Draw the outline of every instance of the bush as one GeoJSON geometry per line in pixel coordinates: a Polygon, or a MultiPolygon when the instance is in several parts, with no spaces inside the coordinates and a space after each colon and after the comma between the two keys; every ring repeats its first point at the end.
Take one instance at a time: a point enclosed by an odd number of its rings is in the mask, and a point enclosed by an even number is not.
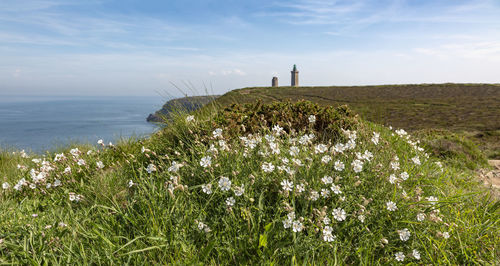
{"type": "Polygon", "coordinates": [[[487,167],[487,159],[485,156],[473,142],[462,135],[445,130],[437,129],[430,129],[418,131],[415,135],[420,138],[425,148],[435,156],[457,167],[464,167],[473,170],[482,167],[487,167]]]}

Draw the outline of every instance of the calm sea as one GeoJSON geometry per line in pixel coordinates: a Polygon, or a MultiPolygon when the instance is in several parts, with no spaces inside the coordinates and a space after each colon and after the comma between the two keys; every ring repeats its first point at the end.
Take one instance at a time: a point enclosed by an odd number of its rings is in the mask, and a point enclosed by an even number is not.
{"type": "Polygon", "coordinates": [[[32,97],[0,96],[0,147],[5,148],[23,149],[39,153],[73,142],[86,142],[95,144],[98,139],[102,139],[107,143],[111,141],[115,143],[120,137],[144,136],[154,131],[157,127],[145,121],[148,114],[160,109],[165,100],[161,97],[32,97]]]}

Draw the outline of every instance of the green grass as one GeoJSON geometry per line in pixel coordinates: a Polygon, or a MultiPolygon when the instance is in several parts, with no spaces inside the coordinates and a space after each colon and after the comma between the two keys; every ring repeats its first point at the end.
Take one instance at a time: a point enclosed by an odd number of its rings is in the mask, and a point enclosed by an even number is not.
{"type": "Polygon", "coordinates": [[[31,160],[42,156],[34,155],[24,158],[20,153],[0,152],[0,182],[9,182],[10,188],[0,190],[0,264],[326,264],[399,264],[394,255],[401,251],[406,257],[402,263],[425,264],[498,264],[500,205],[475,179],[474,172],[457,164],[439,161],[430,148],[421,149],[413,137],[361,119],[345,107],[325,108],[306,102],[295,103],[259,104],[221,108],[205,108],[189,122],[185,114],[179,114],[164,128],[147,139],[129,139],[112,146],[79,146],[80,154],[72,155],[69,147],[62,151],[67,159],[54,162],[54,154],[46,154],[44,163],[31,160]],[[43,178],[33,182],[29,169],[48,173],[43,178]],[[345,220],[337,221],[332,213],[338,207],[346,212],[345,220]],[[341,152],[333,150],[336,144],[350,142],[351,148],[341,152]],[[218,183],[226,176],[232,183],[226,192],[218,183]],[[321,193],[322,188],[329,192],[329,196],[314,200],[314,191],[321,193]],[[404,242],[397,231],[407,229],[411,236],[404,242]],[[27,183],[18,191],[12,187],[23,177],[27,183]],[[290,216],[298,232],[284,226],[290,216]],[[397,204],[397,210],[389,211],[386,204],[389,200],[397,204]],[[328,225],[336,239],[328,243],[328,225]],[[48,183],[54,184],[57,178],[62,186],[46,188],[48,183]],[[294,182],[291,191],[286,191],[285,181],[294,182]],[[419,261],[410,255],[415,248],[420,254],[419,261]],[[70,195],[81,195],[81,201],[70,201],[70,195]],[[344,169],[335,169],[335,161],[343,162],[344,169]],[[393,173],[398,179],[394,184],[388,181],[393,173]],[[426,218],[419,222],[416,217],[422,212],[426,218]],[[277,135],[275,126],[280,126],[284,131],[277,135]],[[226,205],[231,196],[234,200],[234,206],[226,205]],[[213,193],[205,193],[208,183],[213,193]],[[374,132],[380,134],[378,141],[374,140],[374,132]],[[83,159],[86,165],[78,165],[78,159],[83,159]],[[352,165],[362,163],[361,170],[352,165]],[[102,169],[97,166],[99,161],[105,165],[102,169]],[[69,165],[71,173],[63,173],[69,165]],[[331,176],[333,184],[324,176],[331,176]],[[309,122],[312,114],[316,121],[309,122]]]}

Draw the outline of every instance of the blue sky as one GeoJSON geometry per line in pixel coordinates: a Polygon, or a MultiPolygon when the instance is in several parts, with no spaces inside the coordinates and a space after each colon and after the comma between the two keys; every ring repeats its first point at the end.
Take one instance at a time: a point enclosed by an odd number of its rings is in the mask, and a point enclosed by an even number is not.
{"type": "Polygon", "coordinates": [[[112,1],[100,0],[71,1],[67,0],[0,0],[0,94],[37,95],[180,95],[174,84],[187,94],[193,94],[186,84],[192,84],[197,94],[222,93],[235,88],[270,85],[272,76],[279,76],[280,85],[289,85],[291,65],[298,64],[301,85],[342,85],[462,82],[500,83],[500,0],[380,0],[325,1],[321,0],[253,0],[249,1],[231,0],[112,1]]]}

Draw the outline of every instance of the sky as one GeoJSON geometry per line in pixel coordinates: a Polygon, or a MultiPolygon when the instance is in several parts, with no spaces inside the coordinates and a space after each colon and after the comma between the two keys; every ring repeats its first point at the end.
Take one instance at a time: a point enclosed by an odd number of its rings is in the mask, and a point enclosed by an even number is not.
{"type": "Polygon", "coordinates": [[[166,95],[170,96],[220,94],[239,87],[270,86],[273,76],[278,76],[280,85],[290,85],[290,71],[295,63],[299,71],[300,85],[308,86],[459,82],[464,83],[500,83],[500,0],[338,0],[151,0],[147,1],[117,0],[0,0],[0,95],[150,96],[166,95]]]}

